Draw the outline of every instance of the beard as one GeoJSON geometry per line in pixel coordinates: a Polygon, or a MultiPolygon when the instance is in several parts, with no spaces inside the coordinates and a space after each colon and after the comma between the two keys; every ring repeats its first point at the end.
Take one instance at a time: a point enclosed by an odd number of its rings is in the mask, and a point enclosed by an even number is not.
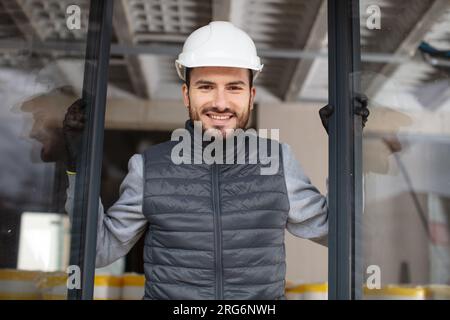
{"type": "MultiPolygon", "coordinates": [[[[251,110],[250,100],[246,109],[240,115],[227,108],[221,111],[214,107],[205,108],[200,113],[197,109],[193,109],[190,103],[188,107],[189,115],[191,121],[201,121],[201,114],[205,114],[208,112],[215,112],[219,114],[222,113],[233,113],[236,120],[235,124],[233,128],[226,128],[229,129],[234,129],[232,130],[241,129],[246,129],[250,116],[251,110]]],[[[213,126],[212,128],[219,130],[223,132],[224,128],[220,126],[213,126]]],[[[205,131],[206,129],[203,125],[201,130],[205,131]]]]}

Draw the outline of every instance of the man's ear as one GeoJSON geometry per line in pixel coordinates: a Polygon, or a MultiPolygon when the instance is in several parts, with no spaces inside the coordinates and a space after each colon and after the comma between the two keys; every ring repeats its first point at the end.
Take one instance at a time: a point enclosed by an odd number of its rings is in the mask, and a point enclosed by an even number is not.
{"type": "Polygon", "coordinates": [[[184,102],[185,107],[189,108],[189,90],[185,82],[182,86],[183,104],[184,102]]]}
{"type": "Polygon", "coordinates": [[[254,101],[256,94],[256,88],[254,85],[250,90],[250,110],[253,110],[254,105],[254,101]]]}

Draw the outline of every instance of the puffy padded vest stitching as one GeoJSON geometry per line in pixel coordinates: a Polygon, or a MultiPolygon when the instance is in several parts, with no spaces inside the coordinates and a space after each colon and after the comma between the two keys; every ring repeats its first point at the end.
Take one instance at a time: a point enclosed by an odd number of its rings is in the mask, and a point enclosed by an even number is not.
{"type": "Polygon", "coordinates": [[[146,279],[144,299],[284,299],[286,265],[285,260],[284,234],[289,208],[289,203],[284,178],[280,146],[280,156],[278,172],[274,175],[259,175],[261,163],[236,165],[220,164],[186,164],[174,165],[170,159],[172,147],[178,142],[168,141],[151,147],[143,153],[144,161],[144,190],[143,213],[149,221],[149,227],[145,238],[144,255],[144,267],[146,279]]]}

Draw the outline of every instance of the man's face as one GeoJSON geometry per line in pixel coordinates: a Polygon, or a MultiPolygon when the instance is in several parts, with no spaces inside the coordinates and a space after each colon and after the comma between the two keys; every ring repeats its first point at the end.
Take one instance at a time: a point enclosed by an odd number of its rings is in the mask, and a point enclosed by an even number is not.
{"type": "Polygon", "coordinates": [[[249,77],[249,70],[241,68],[221,67],[200,67],[191,69],[190,76],[190,84],[189,88],[184,84],[182,88],[183,93],[184,105],[188,108],[191,121],[201,121],[204,130],[212,128],[220,130],[224,136],[227,129],[245,128],[248,122],[251,110],[253,109],[253,103],[256,92],[254,87],[250,88],[249,77]]]}
{"type": "Polygon", "coordinates": [[[32,114],[31,125],[28,137],[40,143],[37,145],[33,143],[32,157],[33,161],[36,157],[39,152],[40,159],[45,162],[53,162],[62,159],[65,153],[65,149],[62,130],[62,122],[64,118],[64,112],[66,108],[62,107],[67,104],[67,99],[57,88],[49,93],[39,96],[33,98],[24,102],[21,106],[21,111],[32,114]]]}

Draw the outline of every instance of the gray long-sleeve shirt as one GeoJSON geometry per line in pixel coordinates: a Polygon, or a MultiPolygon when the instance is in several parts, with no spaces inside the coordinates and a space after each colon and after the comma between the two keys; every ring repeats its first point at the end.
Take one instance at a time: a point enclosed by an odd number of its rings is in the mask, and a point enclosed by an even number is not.
{"type": "MultiPolygon", "coordinates": [[[[147,229],[148,219],[142,214],[143,188],[144,184],[143,177],[143,157],[139,154],[135,154],[130,159],[128,165],[128,172],[120,187],[120,197],[109,209],[105,214],[100,198],[99,204],[97,234],[97,248],[96,267],[103,267],[126,255],[147,229]]],[[[323,245],[327,245],[328,223],[328,217],[327,198],[320,193],[307,177],[288,144],[282,143],[283,161],[284,172],[290,207],[286,227],[289,232],[295,236],[312,240],[323,245]]],[[[67,190],[66,210],[71,217],[74,199],[75,175],[69,175],[69,186],[67,190]]]]}

